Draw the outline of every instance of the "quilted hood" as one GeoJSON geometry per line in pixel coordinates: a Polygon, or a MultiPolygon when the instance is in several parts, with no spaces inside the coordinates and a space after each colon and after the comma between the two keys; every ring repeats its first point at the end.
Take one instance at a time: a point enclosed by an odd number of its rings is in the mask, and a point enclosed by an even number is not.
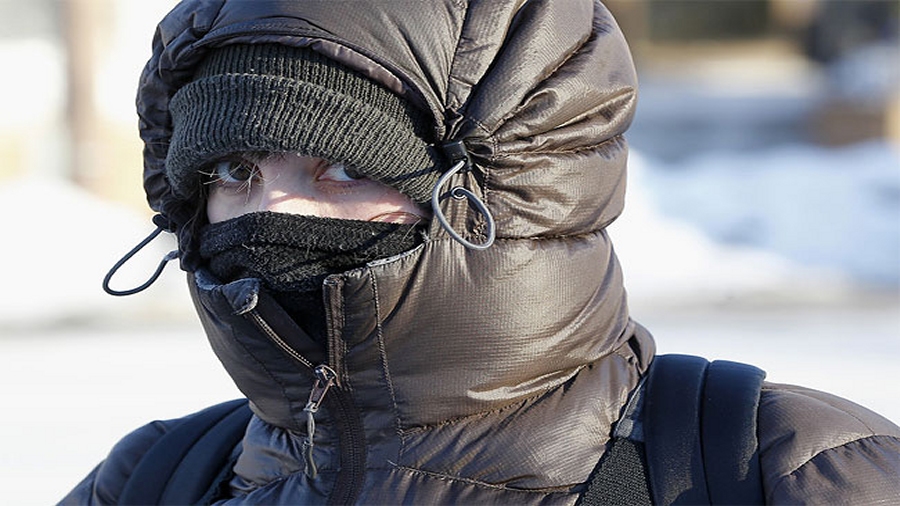
{"type": "MultiPolygon", "coordinates": [[[[385,1],[349,2],[353,8],[337,9],[343,2],[187,1],[178,5],[160,24],[153,43],[153,55],[141,75],[137,103],[144,149],[144,186],[151,207],[180,227],[184,214],[166,179],[164,166],[172,129],[168,100],[191,79],[194,67],[211,48],[228,44],[272,42],[312,48],[366,75],[423,108],[433,116],[433,143],[438,146],[462,140],[475,163],[472,172],[457,179],[483,198],[497,222],[499,239],[564,237],[600,231],[622,211],[627,149],[621,135],[632,121],[636,100],[636,76],[625,40],[606,9],[592,0],[542,1],[385,1]]],[[[471,235],[476,217],[455,199],[444,203],[446,215],[463,234],[471,235]]]]}

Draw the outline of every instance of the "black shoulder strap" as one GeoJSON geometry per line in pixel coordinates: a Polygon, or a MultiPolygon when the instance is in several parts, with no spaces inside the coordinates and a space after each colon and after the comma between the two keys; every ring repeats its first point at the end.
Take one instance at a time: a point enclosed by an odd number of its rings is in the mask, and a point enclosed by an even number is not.
{"type": "Polygon", "coordinates": [[[681,355],[659,355],[654,360],[645,381],[636,390],[616,428],[611,445],[598,463],[578,503],[582,505],[618,504],[762,504],[764,499],[757,450],[756,424],[760,390],[765,373],[753,366],[725,361],[710,362],[700,357],[681,355]]]}
{"type": "Polygon", "coordinates": [[[718,360],[712,362],[707,371],[701,430],[708,491],[714,504],[764,504],[764,498],[758,452],[757,423],[761,387],[765,376],[764,371],[746,364],[718,360]]]}
{"type": "Polygon", "coordinates": [[[655,359],[647,380],[644,430],[646,455],[653,502],[657,504],[762,504],[764,499],[758,458],[757,415],[761,385],[765,375],[760,369],[748,365],[725,361],[708,362],[704,358],[682,355],[662,355],[655,359]]]}
{"type": "Polygon", "coordinates": [[[205,497],[210,488],[216,486],[216,482],[231,459],[232,452],[242,438],[252,414],[246,399],[238,399],[216,405],[184,418],[179,424],[160,438],[141,459],[125,483],[118,504],[195,504],[205,497]]]}
{"type": "Polygon", "coordinates": [[[702,393],[708,361],[700,357],[677,355],[662,355],[655,358],[649,372],[646,388],[644,427],[645,442],[653,502],[657,504],[711,504],[706,488],[706,478],[703,466],[703,456],[700,444],[700,420],[702,404],[702,393]]]}

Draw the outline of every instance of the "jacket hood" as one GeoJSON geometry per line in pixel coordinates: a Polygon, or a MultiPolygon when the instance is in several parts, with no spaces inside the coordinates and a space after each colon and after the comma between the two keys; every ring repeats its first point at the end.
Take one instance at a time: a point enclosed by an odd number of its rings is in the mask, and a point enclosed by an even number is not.
{"type": "MultiPolygon", "coordinates": [[[[409,491],[403,501],[460,502],[465,492],[442,495],[419,482],[439,488],[458,478],[460,487],[508,487],[558,492],[585,481],[609,436],[609,428],[653,355],[652,338],[629,318],[621,271],[605,229],[622,211],[628,148],[622,136],[632,120],[636,99],[636,76],[624,38],[604,6],[592,0],[442,1],[372,0],[336,10],[337,2],[211,1],[186,0],[159,24],[152,57],[142,75],[137,101],[144,148],[144,181],[149,204],[169,221],[184,249],[196,203],[178,201],[166,180],[164,163],[171,130],[167,101],[191,78],[191,70],[210,48],[229,44],[270,42],[308,47],[359,71],[413,102],[433,116],[433,142],[439,146],[461,141],[471,159],[471,169],[453,175],[447,185],[470,189],[496,220],[496,242],[486,250],[466,249],[433,219],[424,244],[407,253],[328,278],[325,287],[329,347],[322,349],[304,334],[251,279],[223,285],[185,260],[195,303],[213,348],[264,424],[303,434],[307,429],[304,413],[316,363],[326,363],[337,372],[338,388],[352,400],[365,434],[366,466],[413,480],[425,496],[409,491]],[[520,437],[530,435],[526,449],[520,437]]],[[[474,242],[482,241],[485,217],[464,199],[443,198],[439,208],[455,231],[474,242]]],[[[331,425],[337,409],[325,409],[315,450],[325,469],[342,467],[328,456],[338,438],[331,425]]],[[[397,499],[397,481],[368,477],[363,500],[389,502],[397,499]]],[[[263,469],[284,469],[284,463],[263,466],[272,448],[245,457],[256,461],[242,476],[261,483],[278,477],[246,477],[263,469]]],[[[245,454],[255,447],[246,439],[245,454]]]]}
{"type": "MultiPolygon", "coordinates": [[[[153,54],[141,76],[137,101],[141,136],[144,141],[144,185],[150,206],[169,220],[173,229],[182,229],[191,203],[179,202],[165,177],[165,161],[172,130],[168,100],[191,79],[193,70],[210,48],[229,44],[270,42],[309,47],[364,74],[432,113],[433,141],[438,146],[462,140],[474,162],[473,171],[453,178],[481,196],[497,222],[498,239],[549,238],[591,233],[606,227],[622,210],[627,149],[621,136],[632,120],[636,99],[636,77],[625,40],[605,8],[592,0],[440,1],[416,2],[392,0],[353,2],[353,9],[335,9],[335,2],[189,1],[180,3],[160,24],[153,41],[153,54]]],[[[478,215],[457,199],[446,199],[443,211],[462,235],[477,235],[478,215]]]]}

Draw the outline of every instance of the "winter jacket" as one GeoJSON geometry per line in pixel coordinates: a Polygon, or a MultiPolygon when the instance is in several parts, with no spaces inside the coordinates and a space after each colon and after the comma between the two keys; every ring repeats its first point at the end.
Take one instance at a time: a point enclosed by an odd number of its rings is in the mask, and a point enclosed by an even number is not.
{"type": "MultiPolygon", "coordinates": [[[[330,502],[369,504],[573,504],[610,439],[611,429],[655,354],[650,334],[629,318],[621,271],[605,229],[623,209],[627,147],[623,138],[636,106],[636,78],[625,40],[607,10],[594,0],[406,0],[269,2],[187,0],[161,22],[139,89],[138,105],[145,148],[145,186],[150,203],[189,244],[189,203],[179,202],[168,187],[163,166],[171,128],[167,102],[209,48],[234,43],[272,42],[310,47],[378,81],[433,114],[435,145],[463,140],[472,161],[473,170],[453,176],[449,185],[467,187],[485,203],[496,222],[497,241],[485,251],[466,249],[434,219],[425,242],[410,252],[327,278],[325,284],[328,342],[325,348],[308,337],[252,278],[223,285],[185,258],[191,294],[213,349],[254,410],[224,504],[312,504],[330,502]],[[311,447],[307,403],[325,390],[315,371],[323,364],[336,374],[315,415],[311,447]]],[[[770,503],[843,503],[900,502],[900,428],[871,412],[833,396],[795,387],[767,385],[761,398],[759,436],[765,495],[770,503]]],[[[123,480],[149,443],[171,425],[158,421],[126,437],[111,454],[63,503],[114,504],[123,480]]],[[[440,206],[453,228],[474,242],[482,241],[486,218],[463,200],[448,198],[440,206]]]]}

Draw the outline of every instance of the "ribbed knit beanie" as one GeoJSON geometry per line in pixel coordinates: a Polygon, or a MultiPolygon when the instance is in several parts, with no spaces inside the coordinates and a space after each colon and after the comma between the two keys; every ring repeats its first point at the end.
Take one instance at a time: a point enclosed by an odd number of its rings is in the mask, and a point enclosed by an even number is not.
{"type": "Polygon", "coordinates": [[[180,89],[170,101],[173,132],[166,161],[167,176],[177,196],[192,198],[200,186],[199,168],[218,157],[237,152],[292,152],[342,163],[373,179],[393,187],[420,203],[426,203],[441,171],[439,155],[426,143],[430,123],[428,116],[399,96],[353,70],[309,49],[273,44],[237,44],[215,49],[201,62],[191,82],[180,89]]]}

